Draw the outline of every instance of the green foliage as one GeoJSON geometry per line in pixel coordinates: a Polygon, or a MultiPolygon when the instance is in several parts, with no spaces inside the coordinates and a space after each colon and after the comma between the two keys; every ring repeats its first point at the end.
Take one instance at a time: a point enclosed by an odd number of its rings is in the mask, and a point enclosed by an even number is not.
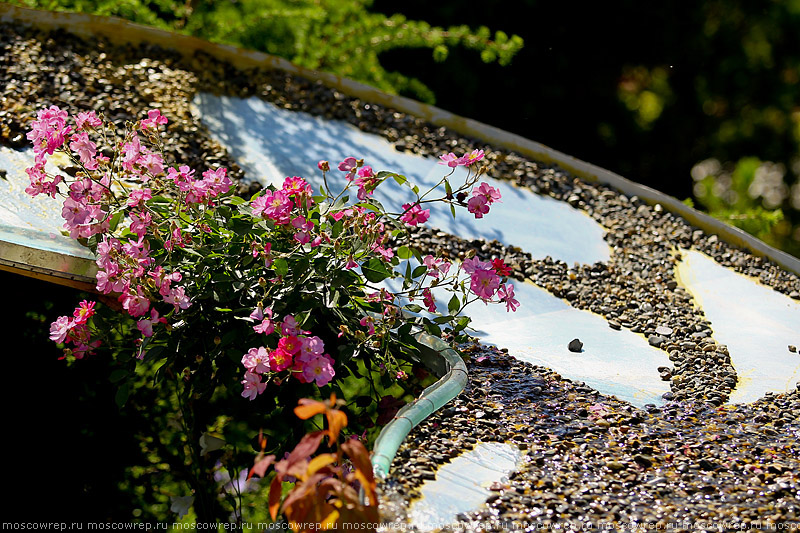
{"type": "Polygon", "coordinates": [[[736,226],[770,244],[779,246],[787,225],[783,211],[779,207],[783,193],[783,177],[784,171],[781,166],[762,161],[754,157],[747,157],[739,160],[735,165],[722,165],[715,160],[708,160],[696,165],[692,172],[695,182],[694,195],[700,203],[711,215],[732,225],[736,226]]]}
{"type": "Polygon", "coordinates": [[[478,52],[483,62],[507,65],[524,44],[521,37],[498,31],[494,34],[485,26],[473,29],[463,25],[445,27],[433,26],[423,21],[410,20],[399,14],[390,16],[369,12],[373,0],[242,0],[236,1],[118,0],[14,0],[14,3],[42,9],[74,11],[117,16],[140,23],[188,34],[213,41],[261,51],[283,57],[301,66],[329,72],[374,86],[390,94],[410,94],[423,102],[434,103],[435,94],[415,77],[398,72],[387,72],[381,64],[380,54],[391,50],[420,48],[431,50],[435,61],[445,61],[453,47],[460,47],[478,52]]]}

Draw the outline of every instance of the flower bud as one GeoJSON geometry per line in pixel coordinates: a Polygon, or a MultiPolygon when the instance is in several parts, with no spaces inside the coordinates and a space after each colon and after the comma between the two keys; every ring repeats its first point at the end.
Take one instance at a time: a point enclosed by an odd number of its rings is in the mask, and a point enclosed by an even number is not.
{"type": "Polygon", "coordinates": [[[327,173],[330,169],[329,162],[326,160],[320,160],[318,163],[318,168],[322,171],[327,173]]]}
{"type": "Polygon", "coordinates": [[[262,287],[266,286],[267,283],[264,277],[259,277],[258,282],[258,284],[262,287]]]}

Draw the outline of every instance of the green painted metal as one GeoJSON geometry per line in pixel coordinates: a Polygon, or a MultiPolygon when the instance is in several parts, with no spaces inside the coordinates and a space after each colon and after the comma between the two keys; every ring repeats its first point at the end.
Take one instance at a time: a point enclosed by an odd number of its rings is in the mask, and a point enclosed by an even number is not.
{"type": "Polygon", "coordinates": [[[468,376],[466,366],[460,355],[446,343],[440,339],[422,332],[417,334],[417,340],[423,345],[422,362],[436,375],[441,377],[438,381],[424,390],[419,398],[403,407],[383,429],[374,443],[372,461],[374,472],[380,478],[385,478],[400,445],[412,429],[463,391],[467,384],[468,376]]]}

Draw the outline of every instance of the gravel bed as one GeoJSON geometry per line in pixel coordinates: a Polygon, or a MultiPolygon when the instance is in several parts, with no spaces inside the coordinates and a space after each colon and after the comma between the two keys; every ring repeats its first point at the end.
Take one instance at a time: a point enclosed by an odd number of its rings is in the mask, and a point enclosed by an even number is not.
{"type": "Polygon", "coordinates": [[[421,448],[416,460],[429,460],[424,443],[449,439],[468,447],[473,432],[491,427],[496,439],[519,441],[531,458],[509,489],[500,490],[489,508],[512,516],[516,509],[538,509],[543,513],[585,513],[597,517],[683,513],[687,516],[718,516],[727,507],[740,516],[750,514],[789,516],[797,511],[795,477],[797,394],[769,396],[753,405],[722,408],[738,379],[725,346],[716,342],[707,320],[675,278],[678,249],[692,247],[794,299],[800,299],[800,278],[763,259],[728,245],[661,208],[574,177],[564,171],[460,135],[411,116],[353,98],[314,82],[272,70],[238,70],[201,53],[190,58],[150,45],[118,47],[102,39],[83,40],[66,33],[32,30],[0,24],[0,143],[17,149],[27,146],[25,133],[39,108],[57,104],[73,113],[90,108],[102,111],[119,126],[158,106],[170,120],[167,155],[197,168],[220,165],[230,168],[241,195],[259,190],[189,111],[189,103],[197,90],[239,96],[258,96],[284,108],[349,122],[364,131],[384,136],[400,151],[436,156],[444,152],[485,149],[490,175],[566,202],[585,212],[608,230],[605,238],[612,250],[610,262],[573,266],[550,258],[533,259],[529,253],[497,242],[463,240],[428,228],[418,231],[417,242],[426,251],[440,250],[456,258],[473,249],[483,258],[503,257],[512,266],[515,279],[528,279],[578,308],[598,313],[608,319],[609,327],[637,332],[668,353],[674,367],[658,369],[672,387],[664,398],[671,402],[662,410],[641,411],[501,354],[493,354],[480,365],[473,364],[470,391],[449,408],[488,412],[481,423],[456,424],[461,417],[438,416],[424,425],[410,443],[421,448]],[[582,414],[599,401],[612,412],[597,421],[582,414]],[[492,419],[505,430],[497,431],[487,421],[492,419]]]}
{"type": "Polygon", "coordinates": [[[599,393],[585,384],[565,379],[550,370],[519,361],[497,349],[476,344],[466,347],[470,377],[467,389],[454,402],[419,425],[400,448],[389,477],[383,485],[384,516],[389,522],[405,521],[405,502],[419,496],[419,487],[434,476],[436,469],[478,442],[497,441],[515,443],[524,455],[518,470],[509,477],[509,483],[494,483],[485,508],[456,517],[465,530],[484,530],[535,529],[556,524],[599,528],[640,523],[664,530],[671,524],[674,530],[738,530],[758,524],[800,524],[800,463],[797,440],[800,435],[800,392],[768,396],[750,405],[713,407],[694,402],[671,402],[660,408],[639,409],[599,393]]]}

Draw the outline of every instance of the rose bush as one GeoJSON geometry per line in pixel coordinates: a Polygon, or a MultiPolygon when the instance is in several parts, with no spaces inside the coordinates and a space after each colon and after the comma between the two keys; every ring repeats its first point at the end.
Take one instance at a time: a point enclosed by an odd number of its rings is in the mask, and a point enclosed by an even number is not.
{"type": "Polygon", "coordinates": [[[432,202],[449,204],[452,214],[461,206],[480,219],[501,196],[498,190],[479,181],[482,150],[459,157],[452,153],[441,156],[441,164],[451,169],[432,190],[421,191],[403,176],[389,171],[377,172],[356,157],[348,157],[333,170],[327,161],[320,161],[321,185],[316,192],[303,177],[287,177],[280,188],[268,187],[247,200],[232,194],[233,185],[223,168],[207,169],[199,176],[187,166],[169,164],[162,155],[166,118],[157,110],[124,128],[113,127],[91,111],[72,117],[54,105],[40,112],[28,136],[34,146],[35,164],[26,170],[30,178],[29,194],[63,198],[62,213],[66,232],[96,253],[98,294],[123,313],[114,313],[86,299],[68,316],[62,316],[51,325],[51,340],[64,345],[64,357],[72,362],[109,347],[116,365],[111,378],[119,384],[118,403],[124,405],[132,392],[153,385],[172,383],[184,434],[185,462],[198,516],[221,516],[220,490],[199,465],[208,465],[210,430],[223,436],[213,438],[246,452],[247,439],[229,437],[229,427],[239,424],[239,435],[265,428],[278,455],[299,441],[306,428],[283,414],[301,398],[337,394],[357,421],[350,430],[365,434],[381,414],[378,408],[420,388],[413,378],[418,347],[412,334],[414,326],[440,336],[444,327],[460,335],[470,324],[462,310],[473,301],[504,303],[511,312],[518,306],[503,261],[484,262],[472,257],[455,266],[443,258],[421,254],[408,240],[407,228],[426,223],[432,202]],[[415,199],[392,211],[372,196],[377,186],[409,186],[415,199]],[[230,404],[233,396],[241,396],[258,405],[241,418],[230,404]],[[68,173],[51,171],[47,160],[58,151],[69,160],[68,173]],[[340,192],[329,189],[327,175],[336,171],[344,173],[347,185],[340,192]],[[450,184],[457,166],[470,170],[463,184],[450,184]],[[437,312],[436,296],[447,292],[446,312],[437,312]],[[385,281],[398,278],[403,288],[388,291],[385,281]]]}

